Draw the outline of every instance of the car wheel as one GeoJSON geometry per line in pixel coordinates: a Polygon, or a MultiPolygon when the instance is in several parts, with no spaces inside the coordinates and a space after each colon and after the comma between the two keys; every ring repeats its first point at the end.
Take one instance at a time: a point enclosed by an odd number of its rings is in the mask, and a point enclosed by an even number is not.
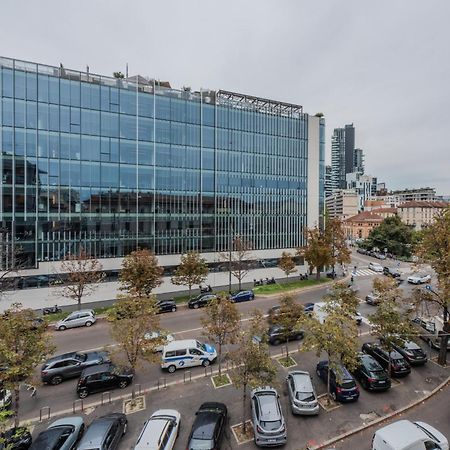
{"type": "Polygon", "coordinates": [[[86,327],[90,327],[93,323],[91,321],[87,321],[85,324],[86,327]]]}
{"type": "Polygon", "coordinates": [[[210,361],[208,359],[204,359],[202,363],[203,367],[206,367],[210,365],[210,361]]]}
{"type": "Polygon", "coordinates": [[[193,305],[194,310],[195,309],[198,309],[199,307],[199,306],[197,303],[193,305]]]}
{"type": "Polygon", "coordinates": [[[61,331],[63,331],[67,329],[67,327],[63,325],[59,326],[58,330],[61,331]]]}
{"type": "Polygon", "coordinates": [[[58,375],[54,376],[50,379],[50,384],[55,385],[59,385],[63,380],[62,376],[58,375]]]}
{"type": "Polygon", "coordinates": [[[168,372],[170,373],[174,373],[176,370],[176,366],[174,365],[172,365],[168,367],[168,372]]]}
{"type": "Polygon", "coordinates": [[[79,398],[82,399],[86,398],[88,395],[88,391],[85,389],[81,390],[78,393],[79,398]]]}
{"type": "Polygon", "coordinates": [[[120,381],[118,386],[119,386],[120,389],[123,389],[127,387],[128,386],[128,382],[124,380],[120,381]]]}
{"type": "Polygon", "coordinates": [[[171,311],[174,312],[176,312],[177,308],[176,307],[172,307],[171,311]]]}

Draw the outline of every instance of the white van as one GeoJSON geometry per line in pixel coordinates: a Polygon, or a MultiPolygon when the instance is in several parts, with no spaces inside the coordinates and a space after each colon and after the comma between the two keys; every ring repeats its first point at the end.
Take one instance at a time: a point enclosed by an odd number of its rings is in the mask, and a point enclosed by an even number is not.
{"type": "MultiPolygon", "coordinates": [[[[328,314],[325,310],[326,304],[326,302],[316,302],[318,303],[314,303],[313,309],[313,313],[317,320],[322,324],[323,324],[328,314]]],[[[356,314],[354,317],[355,320],[357,325],[360,326],[362,322],[362,317],[359,312],[356,312],[356,314]]]]}
{"type": "Polygon", "coordinates": [[[194,339],[188,339],[184,340],[176,340],[167,344],[163,348],[162,355],[161,368],[166,369],[171,373],[180,368],[184,368],[202,365],[206,367],[217,359],[217,353],[215,348],[208,344],[203,344],[194,339]]]}
{"type": "Polygon", "coordinates": [[[447,439],[437,430],[428,424],[421,422],[412,422],[408,420],[400,420],[384,427],[376,431],[372,441],[372,450],[449,450],[449,445],[447,439]]]}

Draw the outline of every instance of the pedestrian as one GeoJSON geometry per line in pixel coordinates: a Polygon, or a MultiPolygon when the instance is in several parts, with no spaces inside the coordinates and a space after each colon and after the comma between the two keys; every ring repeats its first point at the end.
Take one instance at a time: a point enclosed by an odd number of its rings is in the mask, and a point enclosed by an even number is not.
{"type": "Polygon", "coordinates": [[[355,282],[354,281],[354,277],[352,274],[351,279],[351,283],[355,282]]]}

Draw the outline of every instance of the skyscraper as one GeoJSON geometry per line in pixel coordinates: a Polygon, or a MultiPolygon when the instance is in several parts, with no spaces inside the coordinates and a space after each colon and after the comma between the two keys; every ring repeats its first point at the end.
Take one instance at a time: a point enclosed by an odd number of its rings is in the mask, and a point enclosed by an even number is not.
{"type": "Polygon", "coordinates": [[[359,148],[355,148],[354,150],[353,157],[353,172],[358,172],[356,173],[364,174],[364,154],[363,150],[359,148]]]}
{"type": "Polygon", "coordinates": [[[354,164],[355,136],[355,129],[353,124],[348,124],[343,128],[335,128],[332,137],[332,147],[331,151],[332,155],[332,186],[333,190],[340,189],[345,189],[346,185],[346,174],[353,172],[354,164]]]}

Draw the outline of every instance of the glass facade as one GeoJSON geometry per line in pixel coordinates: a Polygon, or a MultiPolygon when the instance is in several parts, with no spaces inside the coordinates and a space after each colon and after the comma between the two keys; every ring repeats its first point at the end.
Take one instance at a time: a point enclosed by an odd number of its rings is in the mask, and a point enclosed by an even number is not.
{"type": "MultiPolygon", "coordinates": [[[[96,257],[121,257],[137,247],[152,249],[157,254],[178,254],[191,250],[214,252],[227,250],[231,236],[238,234],[253,244],[255,250],[289,248],[301,245],[306,222],[308,135],[308,115],[302,112],[301,107],[219,91],[196,92],[172,89],[169,85],[138,77],[123,80],[4,58],[0,58],[0,136],[1,152],[0,221],[9,241],[18,243],[30,262],[58,260],[82,245],[96,257]]],[[[323,120],[320,129],[321,163],[323,167],[324,125],[323,120]]]]}

